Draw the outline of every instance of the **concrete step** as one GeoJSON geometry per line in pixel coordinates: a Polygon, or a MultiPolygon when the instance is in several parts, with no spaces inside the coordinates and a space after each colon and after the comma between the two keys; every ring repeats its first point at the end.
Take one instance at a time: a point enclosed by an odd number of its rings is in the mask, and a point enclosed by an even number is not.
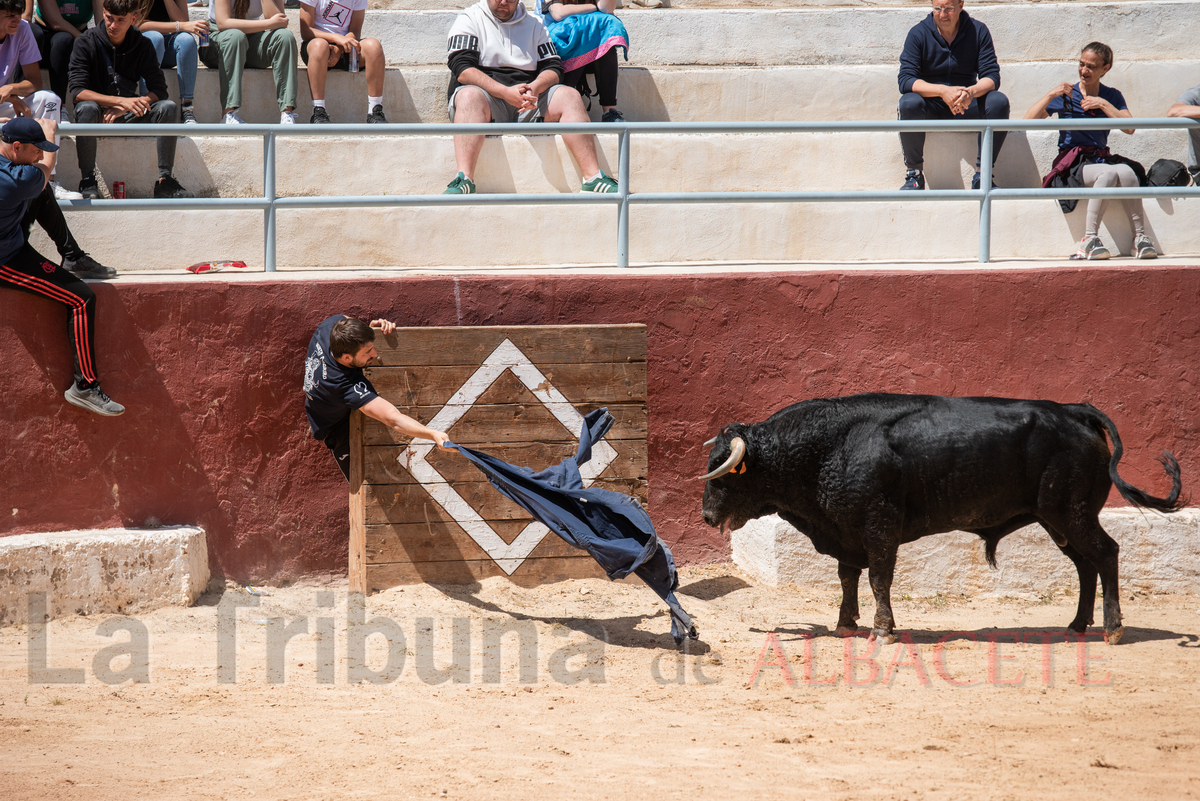
{"type": "MultiPolygon", "coordinates": [[[[899,97],[895,65],[844,65],[760,67],[652,67],[627,65],[621,69],[617,103],[630,121],[894,120],[899,97]]],[[[1117,62],[1105,83],[1121,89],[1135,116],[1162,116],[1183,90],[1200,80],[1200,59],[1117,62]]],[[[385,81],[385,108],[389,121],[397,123],[447,123],[446,100],[449,72],[440,65],[389,68],[385,81]]],[[[1054,84],[1074,78],[1073,62],[1066,60],[1050,63],[1032,62],[1005,64],[1001,86],[1011,102],[1012,116],[1019,117],[1054,84]]],[[[335,122],[364,122],[367,112],[365,75],[336,72],[329,76],[326,95],[328,111],[335,122]]],[[[279,116],[271,74],[265,70],[248,70],[243,83],[245,99],[241,114],[248,122],[277,123],[279,116]]],[[[200,122],[219,122],[220,116],[216,71],[201,69],[197,79],[196,110],[200,122]]],[[[298,105],[301,122],[307,122],[312,109],[306,74],[302,67],[298,105]]],[[[176,78],[168,76],[168,90],[177,95],[176,78]]],[[[594,101],[591,115],[598,122],[602,111],[594,101]]]]}
{"type": "MultiPolygon", "coordinates": [[[[904,175],[897,133],[634,134],[631,146],[631,189],[637,192],[859,190],[897,189],[904,175]]],[[[452,136],[355,137],[281,137],[277,142],[276,192],[279,196],[344,195],[418,195],[439,193],[455,173],[452,136]]],[[[542,136],[488,137],[474,178],[480,192],[554,193],[579,191],[579,174],[560,137],[542,136]]],[[[257,197],[262,195],[262,140],[257,137],[182,137],[178,142],[175,175],[198,196],[257,197]]],[[[100,139],[97,164],[107,182],[124,181],[128,198],[150,197],[156,175],[154,138],[106,138],[100,139]]],[[[1011,132],[996,164],[995,181],[1002,187],[1037,187],[1058,152],[1056,132],[1011,132]]],[[[934,133],[927,135],[925,172],[930,189],[963,189],[974,171],[976,136],[971,133],[934,133]]],[[[1142,130],[1131,136],[1115,130],[1109,137],[1113,150],[1148,166],[1159,157],[1185,158],[1186,134],[1181,130],[1142,130]]],[[[74,138],[63,138],[57,176],[65,186],[75,186],[79,178],[74,138]]],[[[618,171],[617,135],[603,135],[610,127],[597,125],[601,167],[614,176],[618,171]]]]}
{"type": "MultiPolygon", "coordinates": [[[[930,12],[927,4],[907,7],[705,8],[672,11],[631,9],[619,13],[629,32],[632,63],[643,66],[716,65],[757,66],[852,64],[896,65],[908,30],[930,12]]],[[[1072,61],[1083,44],[1097,38],[1113,47],[1117,62],[1185,59],[1195,57],[1194,32],[1200,24],[1200,5],[1190,0],[1168,0],[1164,2],[1048,3],[971,6],[970,11],[991,30],[1002,66],[1015,61],[1072,61]]],[[[363,34],[380,39],[390,64],[444,64],[446,37],[457,9],[380,11],[367,14],[363,34]]],[[[289,12],[295,35],[299,35],[297,12],[289,12]]]]}
{"type": "MultiPolygon", "coordinates": [[[[635,262],[971,259],[977,252],[977,201],[872,203],[728,204],[636,206],[631,210],[630,257],[635,262]]],[[[476,207],[469,210],[450,208],[284,210],[278,214],[278,263],[281,269],[313,268],[470,266],[615,263],[616,207],[476,207]],[[529,232],[517,238],[504,231],[529,232]]],[[[694,136],[682,148],[677,137],[643,136],[633,141],[633,190],[638,192],[679,191],[897,189],[902,179],[894,134],[694,136]]],[[[262,265],[262,212],[68,212],[70,223],[84,247],[119,270],[179,268],[203,259],[236,258],[262,265]]],[[[452,138],[430,136],[395,146],[379,140],[370,150],[345,139],[280,142],[279,195],[436,194],[453,175],[452,138]]],[[[482,192],[577,192],[582,179],[558,137],[505,137],[486,140],[476,179],[482,192]]],[[[992,254],[994,258],[1047,258],[1071,253],[1083,230],[1084,204],[1067,217],[1050,201],[997,201],[993,205],[992,254]]],[[[249,196],[261,193],[261,145],[255,138],[181,141],[179,180],[197,190],[219,182],[226,196],[249,196]],[[198,145],[222,155],[202,159],[198,145]]],[[[1146,200],[1148,231],[1166,254],[1200,254],[1200,201],[1146,200]]],[[[1055,151],[1054,134],[1012,135],[997,165],[996,179],[1002,187],[1037,186],[1055,151]]],[[[965,188],[973,171],[974,139],[970,134],[934,134],[927,144],[927,174],[931,188],[965,188]]],[[[1154,153],[1179,155],[1184,141],[1172,132],[1144,132],[1131,137],[1114,133],[1114,148],[1149,164],[1154,153]]],[[[1117,201],[1106,216],[1108,244],[1127,253],[1132,236],[1117,201]]],[[[602,166],[615,174],[616,137],[598,137],[602,166]]],[[[152,176],[145,167],[136,176],[120,175],[134,195],[145,194],[152,176]]],[[[125,141],[148,165],[153,163],[152,140],[125,141]]],[[[101,142],[101,169],[118,140],[101,142]]],[[[34,245],[51,255],[41,238],[34,245]]]]}
{"type": "Polygon", "coordinates": [[[210,577],[205,530],[187,525],[153,529],[116,529],[30,534],[0,537],[0,627],[34,622],[27,619],[31,595],[45,594],[44,620],[75,614],[129,614],[171,605],[191,605],[205,591],[210,577]]]}
{"type": "MultiPolygon", "coordinates": [[[[932,266],[940,260],[973,261],[977,257],[979,204],[974,201],[929,203],[907,202],[848,203],[637,205],[630,212],[630,264],[665,264],[900,261],[932,266]]],[[[514,267],[535,270],[541,265],[580,266],[616,264],[616,207],[574,208],[539,206],[510,207],[283,210],[277,216],[277,266],[279,270],[381,268],[422,272],[444,268],[514,267]]],[[[240,259],[256,270],[263,267],[263,214],[259,212],[98,212],[71,216],[71,225],[82,245],[100,261],[121,271],[182,271],[187,265],[205,260],[240,259]]],[[[991,259],[995,260],[1067,258],[1082,235],[1085,215],[1083,203],[1070,215],[1061,214],[1056,203],[996,200],[992,207],[991,259]]],[[[1165,257],[1200,255],[1200,203],[1166,199],[1145,201],[1147,232],[1165,257]]],[[[1132,234],[1120,207],[1113,200],[1100,235],[1114,255],[1129,254],[1132,234]]],[[[37,231],[32,245],[51,258],[55,251],[37,231]]]]}
{"type": "MultiPolygon", "coordinates": [[[[906,593],[919,596],[970,594],[1036,598],[1053,591],[1078,592],[1078,575],[1072,563],[1058,554],[1045,530],[1034,524],[1016,532],[999,543],[997,570],[987,566],[980,537],[962,532],[952,532],[906,544],[900,548],[892,590],[894,596],[906,593]]],[[[1165,593],[1194,593],[1200,591],[1200,554],[1181,543],[1193,542],[1200,524],[1200,512],[1190,508],[1172,516],[1149,515],[1135,508],[1110,508],[1100,512],[1101,526],[1121,544],[1121,580],[1123,589],[1165,593]]],[[[794,585],[840,591],[835,561],[816,553],[809,539],[774,515],[753,521],[732,534],[733,560],[757,581],[771,586],[794,585]]]]}

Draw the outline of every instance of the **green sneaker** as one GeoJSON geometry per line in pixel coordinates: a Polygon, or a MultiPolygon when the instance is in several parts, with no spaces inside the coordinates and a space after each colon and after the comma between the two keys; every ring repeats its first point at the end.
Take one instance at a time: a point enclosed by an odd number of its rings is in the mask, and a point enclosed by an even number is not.
{"type": "Polygon", "coordinates": [[[618,182],[601,171],[600,175],[592,181],[583,182],[580,192],[607,193],[615,193],[619,191],[618,182]]]}
{"type": "Polygon", "coordinates": [[[456,177],[447,187],[442,194],[472,194],[476,193],[476,187],[473,181],[466,177],[464,173],[459,172],[456,177]]]}

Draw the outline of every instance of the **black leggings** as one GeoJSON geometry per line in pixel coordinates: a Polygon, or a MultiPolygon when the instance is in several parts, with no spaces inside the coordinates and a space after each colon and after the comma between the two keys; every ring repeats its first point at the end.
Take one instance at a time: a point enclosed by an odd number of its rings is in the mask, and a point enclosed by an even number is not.
{"type": "Polygon", "coordinates": [[[585,75],[590,73],[595,75],[596,89],[601,107],[615,107],[617,102],[618,64],[618,48],[611,48],[600,58],[584,66],[565,74],[562,83],[566,86],[581,88],[581,95],[586,88],[585,75]]]}
{"type": "Polygon", "coordinates": [[[67,95],[69,64],[75,39],[70,33],[63,31],[52,31],[34,20],[31,27],[42,58],[41,63],[49,72],[50,88],[62,100],[62,108],[66,109],[71,105],[67,95]]]}
{"type": "Polygon", "coordinates": [[[0,285],[6,286],[50,299],[68,306],[71,312],[68,328],[68,337],[72,346],[75,364],[75,384],[82,390],[99,384],[94,357],[93,336],[95,324],[95,295],[86,283],[61,267],[50,262],[26,243],[17,253],[0,266],[0,285]]]}

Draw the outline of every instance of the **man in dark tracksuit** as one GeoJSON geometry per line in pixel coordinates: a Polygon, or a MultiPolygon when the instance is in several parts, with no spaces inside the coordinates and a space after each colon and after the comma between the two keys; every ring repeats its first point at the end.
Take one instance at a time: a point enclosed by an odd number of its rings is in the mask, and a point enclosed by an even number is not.
{"type": "MultiPolygon", "coordinates": [[[[104,0],[103,23],[86,31],[76,39],[70,61],[68,91],[74,102],[76,121],[80,123],[174,123],[179,121],[176,104],[168,98],[166,83],[153,46],[134,26],[141,6],[141,0],[104,0]],[[147,94],[140,94],[140,82],[144,82],[147,94]]],[[[188,198],[193,196],[172,177],[176,146],[176,136],[158,137],[158,159],[159,177],[152,190],[155,198],[188,198]]],[[[99,198],[98,183],[95,175],[96,137],[78,136],[76,142],[81,178],[79,190],[87,199],[99,198]]]]}
{"type": "Polygon", "coordinates": [[[94,357],[95,295],[83,281],[61,267],[50,262],[28,244],[22,222],[30,201],[38,197],[47,185],[55,163],[57,147],[53,142],[57,126],[55,121],[17,117],[4,124],[0,131],[0,284],[62,303],[71,309],[71,318],[68,331],[75,358],[75,380],[65,394],[65,400],[75,405],[105,416],[115,416],[124,412],[124,407],[110,399],[100,387],[94,357]]]}
{"type": "MultiPolygon", "coordinates": [[[[900,60],[898,80],[901,97],[898,109],[899,120],[948,119],[955,115],[971,119],[1009,119],[1009,100],[999,90],[1000,72],[991,36],[986,26],[972,19],[963,9],[963,0],[932,0],[933,12],[909,31],[900,60]]],[[[904,190],[925,189],[923,166],[924,132],[901,132],[900,137],[906,171],[904,190]]],[[[994,136],[993,165],[1005,140],[1006,132],[996,132],[994,136]]],[[[980,156],[977,155],[973,189],[979,189],[980,156]]]]}

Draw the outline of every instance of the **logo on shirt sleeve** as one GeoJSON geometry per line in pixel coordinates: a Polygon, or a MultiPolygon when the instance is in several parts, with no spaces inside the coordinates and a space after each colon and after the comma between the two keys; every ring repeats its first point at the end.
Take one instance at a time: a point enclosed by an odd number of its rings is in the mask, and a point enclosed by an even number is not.
{"type": "Polygon", "coordinates": [[[459,34],[450,37],[448,43],[448,52],[454,52],[464,50],[479,52],[479,41],[477,36],[466,34],[459,34]]]}
{"type": "Polygon", "coordinates": [[[309,394],[318,386],[318,370],[324,378],[324,354],[321,346],[318,344],[314,346],[313,353],[307,357],[305,364],[305,373],[303,387],[304,394],[309,394]]]}
{"type": "Polygon", "coordinates": [[[545,59],[558,56],[558,54],[552,42],[546,42],[538,45],[538,60],[545,60],[545,59]]]}
{"type": "Polygon", "coordinates": [[[352,391],[358,398],[366,398],[370,393],[365,382],[358,382],[352,387],[352,391]]]}

